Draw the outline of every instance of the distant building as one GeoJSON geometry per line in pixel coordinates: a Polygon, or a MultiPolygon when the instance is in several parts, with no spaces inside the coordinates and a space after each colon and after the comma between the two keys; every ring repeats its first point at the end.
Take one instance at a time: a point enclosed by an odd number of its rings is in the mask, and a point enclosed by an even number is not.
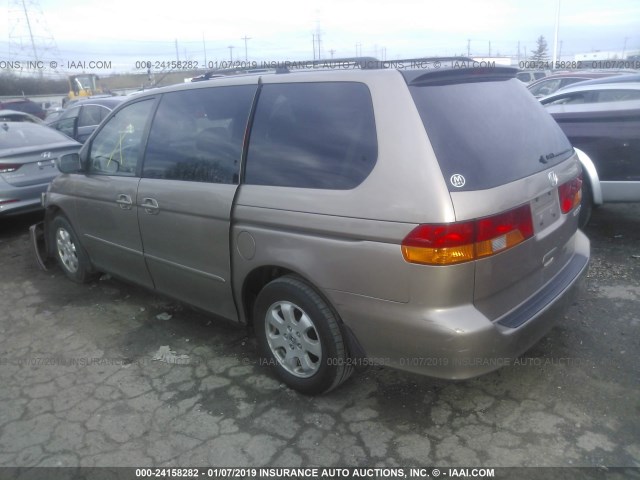
{"type": "Polygon", "coordinates": [[[633,58],[637,58],[640,54],[640,50],[629,50],[624,52],[620,51],[595,51],[587,53],[583,53],[575,54],[574,59],[576,61],[591,61],[614,60],[625,60],[633,58]]]}

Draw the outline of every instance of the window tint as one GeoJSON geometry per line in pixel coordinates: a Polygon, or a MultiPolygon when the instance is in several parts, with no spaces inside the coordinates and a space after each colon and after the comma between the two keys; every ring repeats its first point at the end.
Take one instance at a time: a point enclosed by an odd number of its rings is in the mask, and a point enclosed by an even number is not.
{"type": "Polygon", "coordinates": [[[79,116],[80,110],[80,106],[75,106],[77,107],[71,107],[64,111],[59,118],[62,119],[71,118],[75,118],[79,116]]]}
{"type": "Polygon", "coordinates": [[[94,126],[98,125],[103,117],[102,110],[108,111],[107,109],[101,106],[97,105],[86,105],[82,107],[79,117],[78,125],[79,127],[90,126],[94,126]]]}
{"type": "Polygon", "coordinates": [[[553,166],[568,158],[573,152],[571,145],[558,125],[533,96],[529,94],[517,79],[426,86],[412,85],[410,89],[450,191],[488,189],[529,176],[553,166]],[[464,185],[453,185],[455,176],[461,176],[465,179],[464,185]],[[551,153],[555,156],[547,158],[551,153]]]}
{"type": "Polygon", "coordinates": [[[143,177],[217,183],[237,183],[244,134],[256,86],[241,86],[206,88],[168,93],[163,96],[153,121],[147,146],[143,168],[143,177]]]}
{"type": "Polygon", "coordinates": [[[144,134],[145,126],[149,117],[154,103],[153,99],[147,99],[127,106],[118,112],[99,132],[92,142],[90,153],[90,164],[89,169],[91,173],[127,176],[132,176],[136,175],[136,169],[144,134]]]}
{"type": "Polygon", "coordinates": [[[73,138],[75,135],[75,125],[76,117],[71,117],[59,120],[53,125],[55,129],[63,133],[69,137],[73,138]]]}
{"type": "Polygon", "coordinates": [[[550,80],[543,81],[536,85],[530,88],[529,91],[535,96],[541,96],[548,95],[554,92],[559,88],[561,83],[561,79],[548,79],[550,80]]]}
{"type": "Polygon", "coordinates": [[[589,92],[576,92],[572,93],[565,94],[551,101],[545,101],[541,103],[546,106],[551,105],[576,104],[589,103],[590,96],[589,92]]]}
{"type": "Polygon", "coordinates": [[[597,102],[612,102],[621,101],[636,100],[640,99],[640,90],[622,89],[615,90],[604,90],[597,92],[597,102]]]}
{"type": "Polygon", "coordinates": [[[264,85],[261,91],[251,134],[247,160],[245,182],[250,184],[329,189],[348,189],[356,187],[365,179],[374,167],[377,157],[377,142],[372,102],[368,87],[359,83],[334,82],[330,83],[301,83],[264,85]]]}

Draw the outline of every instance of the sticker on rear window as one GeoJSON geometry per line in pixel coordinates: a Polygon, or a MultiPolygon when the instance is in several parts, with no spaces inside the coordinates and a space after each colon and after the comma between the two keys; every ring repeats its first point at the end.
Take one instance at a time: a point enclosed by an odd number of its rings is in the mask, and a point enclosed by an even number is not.
{"type": "Polygon", "coordinates": [[[450,181],[451,185],[457,188],[460,188],[464,186],[466,182],[465,177],[460,174],[455,174],[451,176],[450,181]]]}

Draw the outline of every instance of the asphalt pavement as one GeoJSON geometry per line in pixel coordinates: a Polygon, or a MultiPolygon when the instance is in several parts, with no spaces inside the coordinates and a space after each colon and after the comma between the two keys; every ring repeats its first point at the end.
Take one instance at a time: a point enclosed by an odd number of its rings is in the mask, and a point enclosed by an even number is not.
{"type": "Polygon", "coordinates": [[[514,467],[533,466],[574,467],[640,467],[640,204],[620,204],[597,209],[586,231],[592,242],[592,263],[579,297],[544,340],[513,364],[477,379],[457,382],[441,381],[380,367],[359,371],[342,387],[322,397],[309,397],[295,393],[278,382],[258,360],[255,343],[246,331],[129,284],[104,276],[87,286],[69,282],[58,268],[46,273],[38,269],[31,254],[27,228],[40,217],[33,215],[0,220],[0,466],[137,466],[370,467],[419,466],[514,467]]]}

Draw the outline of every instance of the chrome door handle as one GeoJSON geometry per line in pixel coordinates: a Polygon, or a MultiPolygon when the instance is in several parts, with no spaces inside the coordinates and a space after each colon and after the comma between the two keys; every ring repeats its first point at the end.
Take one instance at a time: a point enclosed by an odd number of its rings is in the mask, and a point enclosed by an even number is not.
{"type": "Polygon", "coordinates": [[[158,214],[159,212],[159,205],[157,201],[155,199],[151,198],[144,198],[142,204],[142,206],[147,214],[158,214]]]}
{"type": "Polygon", "coordinates": [[[132,200],[130,196],[125,194],[119,194],[117,198],[116,203],[119,204],[120,208],[122,209],[129,210],[131,209],[133,204],[132,200]]]}

